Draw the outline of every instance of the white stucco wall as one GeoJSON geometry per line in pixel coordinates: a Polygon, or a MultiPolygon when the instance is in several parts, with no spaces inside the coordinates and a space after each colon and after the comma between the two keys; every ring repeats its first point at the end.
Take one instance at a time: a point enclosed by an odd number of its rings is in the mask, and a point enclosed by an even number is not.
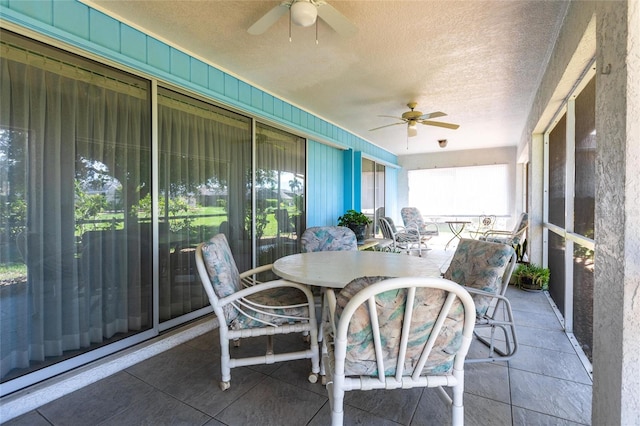
{"type": "MultiPolygon", "coordinates": [[[[532,161],[532,177],[529,190],[532,209],[541,204],[543,194],[540,164],[542,134],[566,94],[579,75],[574,75],[586,66],[591,57],[596,56],[596,129],[597,133],[595,250],[596,258],[594,293],[594,334],[593,367],[594,375],[592,417],[592,425],[627,425],[638,424],[640,409],[640,295],[640,169],[640,15],[638,0],[595,1],[572,1],[549,64],[539,87],[518,150],[521,156],[526,149],[532,161]]],[[[535,233],[529,247],[541,251],[543,232],[535,233]]],[[[533,217],[534,226],[540,224],[542,218],[533,217]]]]}

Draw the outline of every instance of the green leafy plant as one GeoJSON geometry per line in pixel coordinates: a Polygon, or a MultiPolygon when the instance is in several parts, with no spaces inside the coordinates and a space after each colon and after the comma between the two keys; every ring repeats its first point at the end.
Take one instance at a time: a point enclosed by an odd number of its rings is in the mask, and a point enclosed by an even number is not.
{"type": "Polygon", "coordinates": [[[344,226],[349,227],[349,225],[367,225],[373,222],[364,214],[351,209],[344,214],[338,218],[338,226],[344,226]]]}
{"type": "Polygon", "coordinates": [[[550,277],[550,270],[532,263],[530,264],[519,264],[513,273],[514,282],[517,287],[526,289],[543,290],[547,290],[548,288],[550,277]]]}

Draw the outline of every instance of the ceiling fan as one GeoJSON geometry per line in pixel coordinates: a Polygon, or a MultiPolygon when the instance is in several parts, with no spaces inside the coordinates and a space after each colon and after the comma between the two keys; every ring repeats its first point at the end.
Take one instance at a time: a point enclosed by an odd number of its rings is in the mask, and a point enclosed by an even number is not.
{"type": "Polygon", "coordinates": [[[285,13],[290,12],[290,22],[300,26],[307,27],[317,23],[317,16],[323,20],[340,35],[345,36],[351,36],[357,32],[357,28],[341,13],[323,0],[284,0],[259,19],[248,29],[248,33],[255,35],[263,34],[266,31],[282,17],[285,13]]]}
{"type": "Polygon", "coordinates": [[[410,108],[410,111],[403,113],[401,117],[382,115],[379,117],[388,117],[402,120],[401,122],[389,124],[371,129],[369,131],[374,131],[380,129],[396,125],[407,124],[408,128],[407,133],[408,137],[412,137],[417,135],[417,124],[419,123],[425,125],[441,127],[456,130],[460,125],[429,120],[431,119],[446,116],[447,114],[440,112],[435,112],[424,114],[420,111],[416,111],[417,103],[411,102],[406,105],[410,108]]]}

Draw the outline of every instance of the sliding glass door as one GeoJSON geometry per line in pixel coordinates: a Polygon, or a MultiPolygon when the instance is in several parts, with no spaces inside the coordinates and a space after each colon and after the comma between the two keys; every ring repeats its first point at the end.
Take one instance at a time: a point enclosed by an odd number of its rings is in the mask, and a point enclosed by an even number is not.
{"type": "Polygon", "coordinates": [[[152,247],[145,218],[150,217],[149,205],[143,202],[151,190],[150,82],[3,32],[1,65],[2,103],[0,118],[0,249],[1,369],[3,382],[148,329],[152,327],[152,247]]]}
{"type": "Polygon", "coordinates": [[[297,238],[305,227],[306,140],[248,117],[133,75],[2,30],[0,41],[0,81],[2,92],[0,112],[0,364],[2,396],[156,336],[160,332],[212,311],[195,269],[195,246],[221,232],[226,235],[240,272],[298,251],[297,238]],[[152,114],[157,109],[157,129],[153,129],[152,114]]]}

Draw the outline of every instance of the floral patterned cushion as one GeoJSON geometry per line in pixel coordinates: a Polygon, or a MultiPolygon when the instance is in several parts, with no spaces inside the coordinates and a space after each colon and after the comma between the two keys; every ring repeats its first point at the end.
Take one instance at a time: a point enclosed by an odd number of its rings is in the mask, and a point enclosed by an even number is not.
{"type": "MultiPolygon", "coordinates": [[[[385,375],[395,375],[407,294],[406,288],[379,293],[376,297],[376,301],[385,369],[385,375]]],[[[403,374],[407,376],[412,374],[446,297],[445,291],[427,288],[417,289],[403,374]]],[[[349,324],[347,347],[347,355],[345,361],[345,375],[377,375],[378,371],[369,313],[368,303],[364,303],[358,307],[349,324]]],[[[452,370],[454,357],[461,345],[464,313],[462,304],[457,300],[450,311],[442,330],[423,370],[422,374],[447,374],[452,370]]],[[[363,277],[354,280],[338,293],[336,300],[336,322],[339,320],[345,306],[359,290],[389,277],[363,277]]]]}
{"type": "MultiPolygon", "coordinates": [[[[242,288],[239,273],[226,238],[224,234],[218,234],[212,238],[202,246],[202,253],[208,274],[215,293],[218,298],[222,298],[231,295],[242,288]]],[[[228,305],[223,308],[228,323],[234,320],[239,314],[232,305],[228,305]]]]}
{"type": "Polygon", "coordinates": [[[401,210],[401,216],[405,227],[417,227],[421,235],[438,235],[437,228],[433,227],[432,228],[428,228],[418,208],[412,207],[403,207],[401,210]]]}
{"type": "Polygon", "coordinates": [[[310,227],[305,230],[301,237],[301,244],[302,252],[335,251],[344,251],[357,250],[357,241],[355,233],[349,228],[341,226],[327,226],[325,227],[310,227]]]}
{"type": "MultiPolygon", "coordinates": [[[[445,278],[467,287],[478,289],[495,294],[500,293],[503,276],[514,250],[511,246],[490,242],[467,239],[462,239],[459,243],[449,266],[444,275],[445,278]]],[[[486,296],[472,295],[476,306],[476,312],[478,316],[485,315],[493,298],[486,296]]]]}
{"type": "Polygon", "coordinates": [[[296,322],[308,318],[309,314],[307,306],[308,301],[303,292],[297,289],[289,287],[281,287],[258,292],[246,298],[251,302],[262,306],[253,308],[248,305],[238,305],[244,314],[239,315],[229,324],[230,328],[238,330],[265,326],[265,322],[274,325],[279,325],[296,322]],[[271,315],[285,315],[299,318],[284,318],[271,315]],[[303,306],[293,306],[295,305],[305,305],[303,306]]]}

